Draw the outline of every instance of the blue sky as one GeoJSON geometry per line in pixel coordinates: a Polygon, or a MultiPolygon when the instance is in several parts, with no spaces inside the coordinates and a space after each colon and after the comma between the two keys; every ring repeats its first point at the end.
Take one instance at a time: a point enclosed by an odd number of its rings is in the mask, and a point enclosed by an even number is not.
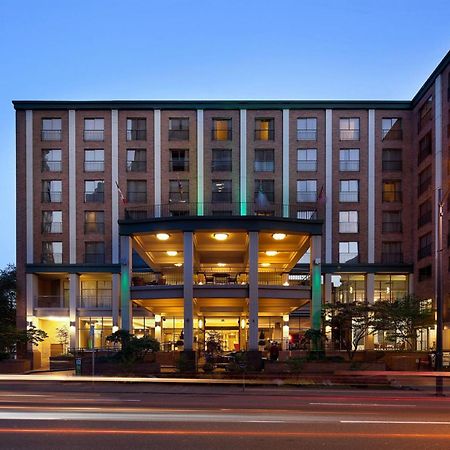
{"type": "Polygon", "coordinates": [[[0,216],[0,268],[15,260],[15,133],[13,99],[404,99],[411,99],[450,47],[450,8],[448,0],[258,0],[158,0],[63,0],[0,0],[0,185],[4,209],[0,216]]]}

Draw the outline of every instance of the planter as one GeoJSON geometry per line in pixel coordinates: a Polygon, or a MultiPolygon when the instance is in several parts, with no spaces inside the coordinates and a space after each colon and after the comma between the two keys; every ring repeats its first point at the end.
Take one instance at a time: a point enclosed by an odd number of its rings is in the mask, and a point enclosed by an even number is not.
{"type": "Polygon", "coordinates": [[[74,370],[75,366],[75,361],[73,357],[69,356],[65,357],[66,356],[58,356],[49,358],[50,368],[51,371],[53,371],[74,370]]]}
{"type": "Polygon", "coordinates": [[[11,359],[9,360],[4,360],[0,361],[0,373],[7,374],[22,374],[31,370],[31,361],[23,359],[11,359]]]}

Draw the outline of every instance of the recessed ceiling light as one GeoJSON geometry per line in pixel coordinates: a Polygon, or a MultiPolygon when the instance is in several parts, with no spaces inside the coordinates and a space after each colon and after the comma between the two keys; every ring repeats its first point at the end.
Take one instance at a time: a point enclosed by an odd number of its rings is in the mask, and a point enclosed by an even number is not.
{"type": "Polygon", "coordinates": [[[179,267],[180,267],[184,264],[180,263],[175,263],[174,266],[179,267]]]}
{"type": "Polygon", "coordinates": [[[264,253],[268,256],[274,256],[278,254],[278,252],[274,250],[269,250],[264,253]]]}
{"type": "Polygon", "coordinates": [[[269,267],[271,264],[267,262],[265,263],[261,263],[261,266],[264,267],[269,267]]]}
{"type": "Polygon", "coordinates": [[[286,238],[286,234],[284,233],[276,233],[272,234],[273,239],[276,240],[282,240],[286,238]]]}
{"type": "Polygon", "coordinates": [[[169,239],[170,237],[171,236],[167,233],[157,233],[156,236],[157,239],[163,241],[165,241],[169,239]]]}
{"type": "Polygon", "coordinates": [[[230,236],[226,233],[214,233],[213,235],[214,239],[221,241],[227,240],[226,239],[230,236]]]}
{"type": "Polygon", "coordinates": [[[224,263],[218,263],[216,264],[220,267],[224,267],[227,265],[224,263]]]}
{"type": "Polygon", "coordinates": [[[178,252],[174,250],[170,250],[166,252],[168,256],[175,256],[179,253],[178,252]]]}

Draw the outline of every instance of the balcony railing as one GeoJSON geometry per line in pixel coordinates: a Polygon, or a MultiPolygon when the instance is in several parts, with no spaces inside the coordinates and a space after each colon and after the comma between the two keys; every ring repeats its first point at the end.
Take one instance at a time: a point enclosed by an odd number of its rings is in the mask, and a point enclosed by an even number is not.
{"type": "Polygon", "coordinates": [[[138,140],[146,140],[147,131],[146,130],[128,129],[127,132],[127,141],[138,140]]]}
{"type": "Polygon", "coordinates": [[[169,140],[189,140],[189,130],[182,130],[177,129],[173,130],[169,130],[169,140]]]}
{"type": "Polygon", "coordinates": [[[40,308],[69,308],[69,301],[68,297],[63,297],[59,295],[39,295],[35,297],[35,307],[40,308]]]}
{"type": "Polygon", "coordinates": [[[104,202],[104,192],[86,192],[85,195],[85,203],[89,203],[91,202],[96,203],[100,203],[104,202]]]}
{"type": "Polygon", "coordinates": [[[360,169],[360,165],[359,161],[340,161],[339,164],[339,170],[342,171],[359,171],[360,169]]]}
{"type": "Polygon", "coordinates": [[[381,257],[382,259],[382,263],[389,264],[399,264],[403,263],[403,254],[399,252],[398,253],[384,252],[386,253],[382,253],[381,257]]]}
{"type": "Polygon", "coordinates": [[[306,192],[298,191],[297,194],[297,201],[300,202],[308,202],[306,203],[316,202],[317,198],[317,193],[316,191],[310,192],[306,192]]]}
{"type": "Polygon", "coordinates": [[[297,140],[305,140],[316,141],[317,139],[317,130],[297,130],[297,140]]]}
{"type": "Polygon", "coordinates": [[[231,172],[232,170],[232,161],[230,160],[212,160],[212,171],[215,172],[231,172]]]}
{"type": "Polygon", "coordinates": [[[267,141],[273,141],[274,139],[274,130],[266,129],[255,129],[254,134],[255,141],[256,140],[267,141]]]}
{"type": "Polygon", "coordinates": [[[232,130],[230,129],[226,130],[222,129],[212,129],[212,133],[211,138],[212,140],[223,141],[230,141],[232,138],[232,130]]]}
{"type": "Polygon", "coordinates": [[[360,131],[358,130],[347,129],[344,129],[340,130],[340,140],[359,140],[360,138],[360,131]]]}
{"type": "Polygon", "coordinates": [[[309,171],[307,172],[313,171],[313,172],[317,171],[317,161],[311,161],[301,160],[297,160],[297,171],[301,172],[302,171],[309,171]]]}
{"type": "Polygon", "coordinates": [[[104,139],[104,130],[84,130],[84,134],[83,135],[84,141],[103,141],[104,139]]]}
{"type": "Polygon", "coordinates": [[[358,202],[359,200],[359,192],[357,191],[342,191],[344,192],[339,192],[339,201],[342,202],[358,202]]]}
{"type": "Polygon", "coordinates": [[[62,192],[56,191],[46,191],[41,193],[41,199],[42,203],[61,203],[62,201],[62,192]]]}
{"type": "Polygon", "coordinates": [[[84,261],[85,263],[94,264],[104,264],[105,262],[105,254],[103,253],[86,253],[84,257],[84,261]]]}
{"type": "Polygon", "coordinates": [[[41,140],[44,141],[60,141],[61,139],[61,130],[41,130],[41,140]]]}
{"type": "Polygon", "coordinates": [[[402,169],[402,161],[400,160],[396,160],[398,161],[382,161],[382,170],[385,171],[401,171],[402,169]]]}
{"type": "Polygon", "coordinates": [[[43,253],[41,256],[41,262],[47,264],[62,264],[62,253],[43,253]]]}
{"type": "Polygon", "coordinates": [[[112,301],[111,296],[104,296],[106,297],[98,296],[99,297],[93,296],[81,296],[79,299],[79,303],[78,303],[81,308],[93,309],[100,308],[111,308],[112,304],[112,301]]]}
{"type": "Polygon", "coordinates": [[[147,161],[133,161],[127,160],[126,166],[127,168],[127,172],[145,172],[146,170],[147,165],[147,161]]]}
{"type": "Polygon", "coordinates": [[[62,170],[62,162],[60,161],[42,161],[41,170],[43,172],[61,172],[62,170]]]}
{"type": "Polygon", "coordinates": [[[84,233],[87,234],[94,234],[98,233],[99,234],[103,234],[105,226],[104,222],[86,222],[84,225],[84,233]]]}
{"type": "Polygon", "coordinates": [[[382,225],[382,232],[385,233],[398,233],[402,232],[402,223],[400,222],[383,222],[382,225]]]}
{"type": "Polygon", "coordinates": [[[104,170],[104,161],[85,161],[84,164],[84,171],[87,172],[103,172],[104,170]]]}
{"type": "Polygon", "coordinates": [[[42,233],[62,233],[62,222],[43,222],[42,225],[41,229],[42,233]]]}
{"type": "Polygon", "coordinates": [[[403,138],[403,134],[402,129],[395,129],[389,128],[391,129],[383,129],[382,132],[382,139],[385,140],[402,140],[403,138]]]}
{"type": "MultiPolygon", "coordinates": [[[[262,204],[250,202],[214,203],[189,203],[173,203],[157,205],[148,205],[132,207],[128,206],[125,213],[125,219],[130,220],[146,220],[160,217],[185,216],[193,217],[219,215],[222,211],[225,215],[240,216],[269,216],[296,219],[299,208],[298,204],[278,204],[272,203],[262,204]]],[[[313,218],[318,218],[314,214],[313,218]]],[[[311,210],[315,211],[315,207],[311,210]]]]}
{"type": "Polygon", "coordinates": [[[173,172],[176,171],[189,171],[189,160],[184,159],[186,160],[170,160],[169,163],[169,170],[173,172]]]}

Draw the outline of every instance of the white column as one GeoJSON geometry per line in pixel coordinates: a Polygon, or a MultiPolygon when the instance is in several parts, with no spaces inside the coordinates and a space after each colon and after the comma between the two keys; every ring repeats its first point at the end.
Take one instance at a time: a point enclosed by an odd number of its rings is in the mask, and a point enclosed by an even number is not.
{"type": "Polygon", "coordinates": [[[28,273],[26,275],[26,312],[27,322],[33,321],[35,302],[38,295],[38,279],[37,275],[28,273]]]}
{"type": "Polygon", "coordinates": [[[332,263],[332,257],[333,231],[332,224],[333,184],[333,168],[332,164],[333,160],[332,141],[333,143],[332,134],[332,109],[326,109],[325,126],[325,195],[326,199],[325,210],[325,259],[326,263],[332,263]]]}
{"type": "Polygon", "coordinates": [[[118,110],[112,110],[111,113],[111,189],[112,207],[111,205],[112,231],[112,263],[116,265],[119,261],[119,230],[118,223],[119,215],[118,192],[116,184],[118,181],[118,132],[118,110]]]}
{"type": "Polygon", "coordinates": [[[247,110],[241,108],[240,113],[240,201],[240,214],[244,216],[247,212],[247,110]]]}
{"type": "Polygon", "coordinates": [[[324,303],[332,303],[332,279],[332,275],[327,273],[328,274],[324,274],[324,303]]]}
{"type": "Polygon", "coordinates": [[[249,234],[249,347],[248,345],[250,351],[258,350],[258,320],[259,304],[258,281],[258,270],[259,236],[258,232],[252,231],[249,234]]]}
{"type": "Polygon", "coordinates": [[[70,331],[70,348],[74,348],[78,347],[78,343],[77,334],[78,336],[77,311],[78,300],[80,297],[80,276],[74,272],[69,275],[69,309],[70,331]]]}
{"type": "MultiPolygon", "coordinates": [[[[435,230],[434,234],[435,238],[434,252],[435,262],[434,266],[437,270],[434,270],[435,286],[435,299],[437,299],[438,294],[437,290],[440,276],[446,276],[438,273],[439,263],[438,265],[439,251],[440,252],[438,235],[439,211],[438,205],[440,201],[439,194],[439,190],[443,188],[442,167],[443,167],[442,140],[442,100],[441,75],[438,75],[435,81],[434,88],[434,107],[435,127],[434,131],[435,139],[434,145],[435,149],[435,188],[434,192],[435,198],[434,204],[436,205],[434,209],[434,222],[435,230]]],[[[446,193],[445,188],[442,193],[442,198],[446,193]]],[[[444,296],[443,291],[440,295],[444,296]]]]}
{"type": "Polygon", "coordinates": [[[204,214],[204,117],[203,110],[197,110],[197,214],[200,216],[204,214]]]}
{"type": "MultiPolygon", "coordinates": [[[[154,205],[161,205],[161,142],[161,110],[154,110],[154,205]]],[[[160,206],[155,206],[155,217],[160,217],[161,213],[160,206]]]]}
{"type": "Polygon", "coordinates": [[[132,271],[132,244],[130,236],[120,236],[120,257],[121,271],[120,286],[121,308],[121,328],[132,332],[132,306],[130,298],[130,290],[132,271]]]}
{"type": "Polygon", "coordinates": [[[283,217],[289,217],[289,200],[290,202],[289,195],[289,110],[284,108],[283,113],[283,129],[282,166],[282,189],[283,217]]]}
{"type": "Polygon", "coordinates": [[[368,263],[374,263],[375,259],[375,110],[371,108],[368,112],[368,231],[367,235],[368,239],[368,263]]]}
{"type": "Polygon", "coordinates": [[[159,342],[161,342],[162,330],[162,320],[161,315],[157,314],[154,316],[155,322],[155,339],[159,342]]]}
{"type": "Polygon", "coordinates": [[[119,315],[120,293],[120,274],[113,274],[112,277],[112,315],[113,327],[119,327],[119,315]]]}
{"type": "Polygon", "coordinates": [[[184,289],[184,350],[193,350],[193,263],[194,259],[193,250],[193,232],[183,232],[184,238],[184,258],[183,273],[184,277],[183,281],[184,289]]]}
{"type": "Polygon", "coordinates": [[[33,171],[33,110],[26,110],[26,139],[25,146],[26,168],[26,175],[25,179],[26,183],[26,261],[29,265],[34,262],[34,252],[33,245],[34,247],[33,222],[34,218],[33,197],[34,188],[33,183],[34,178],[33,171]]]}
{"type": "Polygon", "coordinates": [[[282,338],[282,350],[289,350],[289,315],[283,315],[283,319],[282,338]]]}
{"type": "Polygon", "coordinates": [[[77,236],[76,223],[77,208],[76,201],[76,114],[75,110],[69,110],[69,146],[68,151],[69,155],[69,177],[68,181],[69,185],[68,187],[69,191],[69,260],[70,264],[76,264],[77,260],[76,249],[77,236]]]}

